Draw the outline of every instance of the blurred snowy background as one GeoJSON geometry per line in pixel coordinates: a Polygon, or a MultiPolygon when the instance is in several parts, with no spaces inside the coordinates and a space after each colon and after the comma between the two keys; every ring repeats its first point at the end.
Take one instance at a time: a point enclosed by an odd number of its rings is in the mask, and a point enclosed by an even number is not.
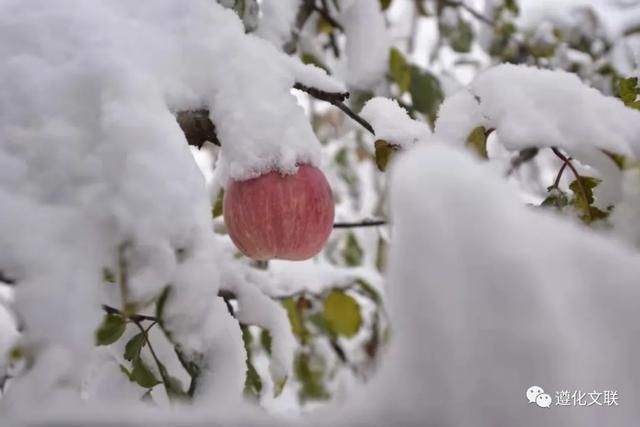
{"type": "MultiPolygon", "coordinates": [[[[615,387],[630,400],[640,396],[640,383],[634,360],[639,356],[636,307],[637,249],[640,242],[638,176],[620,171],[609,159],[637,159],[640,153],[638,112],[604,97],[618,98],[637,110],[634,81],[640,59],[640,1],[573,0],[321,0],[219,0],[242,19],[243,29],[304,63],[319,66],[335,79],[282,62],[271,66],[272,50],[240,41],[238,22],[227,25],[230,15],[210,14],[231,45],[211,42],[212,59],[198,58],[199,49],[183,53],[178,45],[167,48],[167,58],[185,58],[185,68],[163,63],[164,46],[151,38],[124,56],[182,76],[174,80],[157,76],[173,108],[211,103],[211,117],[232,125],[216,125],[221,140],[249,140],[224,153],[213,143],[190,149],[206,181],[208,200],[196,191],[182,195],[176,181],[190,185],[198,175],[145,176],[140,184],[170,187],[174,199],[150,197],[150,208],[115,210],[120,232],[132,228],[146,237],[154,233],[193,238],[208,230],[207,219],[180,209],[159,216],[139,230],[136,215],[168,201],[210,205],[218,257],[231,261],[227,278],[245,277],[285,309],[295,340],[292,374],[281,391],[275,366],[286,357],[272,348],[274,338],[267,327],[241,325],[242,345],[248,356],[243,394],[272,413],[298,414],[332,408],[322,423],[370,424],[439,425],[626,425],[639,411],[628,406],[615,412],[572,412],[543,416],[522,408],[525,388],[539,382],[549,387],[615,387]],[[252,153],[274,149],[281,138],[300,139],[283,145],[318,161],[334,191],[337,224],[324,251],[311,261],[259,263],[240,257],[225,231],[220,203],[226,179],[244,174],[252,153]],[[308,131],[297,124],[281,132],[276,122],[289,113],[293,122],[302,116],[287,99],[273,96],[293,79],[329,91],[349,90],[348,107],[374,126],[376,137],[333,105],[292,89],[322,147],[319,154],[306,143],[308,131]],[[421,147],[409,156],[400,154],[415,144],[434,140],[469,149],[488,162],[482,166],[459,153],[421,147]],[[574,76],[531,73],[506,67],[489,68],[504,63],[531,65],[546,70],[565,70],[574,76]],[[198,93],[219,86],[232,107],[198,97],[198,93]],[[264,89],[259,81],[261,69],[278,82],[264,89]],[[241,59],[223,53],[228,46],[251,53],[241,59]],[[216,68],[212,84],[198,70],[216,68]],[[267,100],[253,105],[258,88],[267,100]],[[558,212],[563,218],[543,215],[533,210],[558,212]],[[352,398],[349,408],[334,409],[348,397],[352,398]],[[567,157],[581,178],[570,174],[567,157]],[[481,109],[472,95],[484,100],[481,109]]],[[[20,350],[21,310],[44,326],[50,320],[33,314],[46,298],[15,304],[12,272],[0,263],[0,390],[9,391],[27,363],[20,350]]],[[[121,401],[149,398],[163,406],[168,394],[156,386],[150,393],[120,373],[125,340],[92,355],[86,398],[119,395],[121,401]]],[[[0,53],[9,56],[23,40],[7,37],[18,33],[9,13],[0,15],[0,53]]],[[[189,377],[156,327],[153,337],[167,366],[184,383],[189,377]]],[[[158,284],[146,286],[144,282],[171,278],[160,256],[151,259],[163,272],[140,278],[141,300],[159,291],[158,284]]],[[[141,86],[139,110],[158,107],[152,91],[148,92],[142,74],[131,84],[141,86]]],[[[88,5],[77,16],[91,16],[102,29],[117,33],[118,20],[104,24],[88,5]]],[[[145,21],[146,12],[118,1],[119,13],[145,21]]],[[[170,149],[161,158],[163,165],[187,161],[170,149]]],[[[239,289],[226,301],[232,311],[242,311],[239,289]]],[[[17,1],[0,0],[0,6],[26,14],[17,1]]],[[[219,34],[202,20],[196,26],[213,39],[219,34]]],[[[201,3],[175,18],[195,19],[201,3]]],[[[129,87],[114,84],[116,101],[121,101],[129,87]]],[[[17,60],[4,68],[8,77],[23,65],[17,60]]],[[[152,148],[140,145],[141,163],[155,171],[143,158],[152,148]]],[[[55,8],[41,0],[34,5],[55,15],[55,8]]],[[[60,15],[74,10],[73,1],[63,1],[60,15]]],[[[171,23],[166,8],[156,16],[158,22],[171,23]]],[[[188,323],[223,321],[195,316],[188,323]]],[[[34,32],[31,42],[37,45],[45,33],[34,32]]],[[[128,198],[103,201],[129,206],[128,198]]],[[[58,308],[58,315],[74,305],[72,300],[58,308]]],[[[123,70],[106,65],[100,69],[119,74],[123,70]]],[[[65,114],[74,118],[82,114],[71,107],[65,114]]],[[[146,192],[131,190],[131,200],[146,192]]],[[[204,297],[194,291],[188,302],[204,297]]],[[[176,275],[190,284],[189,273],[176,275]]],[[[83,328],[94,330],[94,317],[83,328]]],[[[172,127],[163,130],[179,139],[172,127]]],[[[41,252],[56,250],[53,242],[41,252]]],[[[126,46],[126,33],[117,42],[126,46]]]]}

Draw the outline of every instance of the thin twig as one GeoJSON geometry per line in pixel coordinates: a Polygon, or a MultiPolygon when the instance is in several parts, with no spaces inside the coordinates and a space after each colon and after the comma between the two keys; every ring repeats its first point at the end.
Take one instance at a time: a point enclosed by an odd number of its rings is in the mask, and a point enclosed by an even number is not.
{"type": "MultiPolygon", "coordinates": [[[[512,159],[510,163],[510,167],[506,174],[507,177],[509,177],[525,163],[529,162],[535,158],[539,151],[538,147],[529,147],[531,148],[526,148],[520,151],[517,156],[512,159]]],[[[485,135],[489,135],[486,132],[485,135]]]]}
{"type": "Polygon", "coordinates": [[[560,181],[565,170],[568,164],[568,162],[563,162],[562,166],[561,167],[558,172],[553,185],[553,188],[559,189],[559,187],[560,181]]]}
{"type": "MultiPolygon", "coordinates": [[[[320,14],[323,18],[325,20],[331,24],[333,28],[344,32],[344,30],[340,23],[334,18],[330,14],[328,5],[327,0],[321,0],[322,7],[313,6],[314,10],[320,14]]],[[[333,30],[331,30],[328,35],[329,37],[329,44],[331,47],[336,58],[340,58],[340,52],[336,38],[333,30]]]]}
{"type": "Polygon", "coordinates": [[[137,321],[132,321],[140,330],[150,351],[162,380],[163,385],[168,396],[170,397],[171,393],[169,388],[171,385],[167,383],[171,380],[167,377],[166,372],[164,367],[157,356],[148,335],[148,331],[137,321]]]}
{"type": "Polygon", "coordinates": [[[318,7],[317,5],[314,5],[313,9],[318,13],[328,22],[335,28],[344,33],[344,29],[342,26],[334,17],[332,17],[328,9],[328,5],[326,0],[321,0],[322,7],[318,7]]]}
{"type": "MultiPolygon", "coordinates": [[[[576,169],[569,158],[562,153],[558,148],[552,147],[553,153],[562,160],[567,167],[569,167],[576,179],[577,184],[579,190],[587,203],[589,199],[587,195],[587,192],[583,185],[581,176],[576,169]]],[[[590,222],[592,219],[590,209],[587,208],[585,212],[590,222]]]]}
{"type": "Polygon", "coordinates": [[[158,321],[157,317],[133,313],[127,316],[120,310],[114,307],[104,304],[102,306],[103,311],[109,314],[115,314],[124,317],[128,318],[135,322],[146,321],[156,322],[158,321]]]}
{"type": "Polygon", "coordinates": [[[337,107],[355,121],[367,130],[373,135],[375,135],[375,131],[369,122],[364,119],[348,107],[343,101],[347,99],[349,95],[346,91],[345,93],[337,92],[328,92],[307,86],[300,83],[295,83],[294,88],[305,92],[317,99],[325,101],[337,107]]]}
{"type": "Polygon", "coordinates": [[[337,102],[342,102],[349,98],[349,92],[329,92],[325,91],[312,87],[307,86],[301,83],[295,83],[293,87],[298,90],[305,92],[317,99],[332,103],[337,102]]]}
{"type": "Polygon", "coordinates": [[[348,222],[334,223],[333,228],[335,229],[352,228],[365,227],[369,227],[384,226],[388,224],[388,222],[384,220],[366,220],[359,222],[348,222]]]}

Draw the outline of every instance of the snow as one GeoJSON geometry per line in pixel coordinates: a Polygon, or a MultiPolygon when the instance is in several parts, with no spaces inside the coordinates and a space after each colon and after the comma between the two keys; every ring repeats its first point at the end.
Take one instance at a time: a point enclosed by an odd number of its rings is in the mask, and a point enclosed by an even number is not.
{"type": "Polygon", "coordinates": [[[576,75],[561,71],[542,70],[532,67],[504,64],[492,68],[480,74],[469,87],[472,94],[479,98],[480,108],[489,126],[496,128],[502,142],[508,149],[520,149],[536,146],[551,146],[561,147],[569,151],[578,151],[584,148],[598,148],[625,155],[640,156],[640,145],[636,137],[640,132],[640,112],[628,108],[618,99],[606,96],[582,83],[576,75]]]}
{"type": "Polygon", "coordinates": [[[588,174],[604,181],[594,191],[597,207],[605,209],[621,200],[621,174],[617,166],[602,150],[636,159],[640,154],[640,144],[636,136],[640,133],[640,112],[626,107],[619,99],[607,96],[581,82],[577,76],[560,70],[547,70],[521,65],[504,64],[495,66],[479,74],[468,87],[446,98],[440,108],[435,128],[435,135],[448,143],[463,147],[470,132],[477,126],[494,129],[500,144],[510,151],[518,151],[533,147],[559,147],[583,164],[593,167],[588,174]]]}
{"type": "Polygon", "coordinates": [[[616,205],[615,209],[610,217],[611,222],[613,225],[613,232],[623,241],[628,243],[636,248],[640,249],[640,172],[636,169],[631,169],[624,172],[622,179],[622,190],[623,196],[621,202],[616,205]]]}
{"type": "Polygon", "coordinates": [[[296,18],[297,13],[300,7],[301,0],[263,0],[260,5],[261,16],[256,34],[272,43],[278,48],[282,48],[292,37],[292,33],[296,18]]]}
{"type": "Polygon", "coordinates": [[[518,25],[526,29],[534,29],[543,21],[550,22],[563,30],[569,30],[580,27],[584,30],[586,22],[595,18],[603,25],[607,38],[611,41],[621,37],[625,31],[634,27],[640,22],[640,7],[636,4],[630,3],[624,6],[622,1],[618,2],[607,0],[519,0],[521,11],[518,20],[518,25]]]}
{"type": "Polygon", "coordinates": [[[476,127],[485,125],[486,121],[483,116],[478,102],[472,94],[466,90],[460,90],[444,100],[439,109],[434,132],[441,140],[455,142],[461,144],[465,143],[469,135],[476,127]]]}
{"type": "Polygon", "coordinates": [[[345,51],[347,59],[347,82],[349,87],[358,90],[372,90],[384,79],[388,64],[388,55],[390,43],[384,16],[380,8],[379,2],[368,0],[353,0],[345,6],[340,18],[340,22],[344,28],[346,39],[345,51]]]}
{"type": "Polygon", "coordinates": [[[393,165],[391,196],[394,239],[391,252],[388,293],[389,308],[394,328],[394,340],[375,388],[377,395],[366,394],[360,408],[350,408],[353,412],[375,409],[375,402],[385,402],[380,411],[368,414],[379,425],[387,425],[393,418],[397,425],[536,425],[545,424],[597,426],[605,422],[615,425],[631,425],[640,413],[633,405],[590,410],[554,408],[546,414],[527,406],[523,393],[533,382],[549,390],[614,387],[621,396],[635,396],[640,390],[640,377],[634,368],[640,349],[635,337],[638,314],[636,304],[640,291],[635,281],[640,271],[637,255],[616,242],[542,211],[523,206],[517,193],[489,168],[461,150],[438,144],[421,144],[408,151],[393,165]],[[421,183],[418,195],[415,182],[421,183]]]}
{"type": "MultiPolygon", "coordinates": [[[[223,289],[233,292],[236,296],[239,307],[236,317],[240,323],[258,326],[270,332],[272,340],[271,355],[269,370],[272,379],[275,384],[281,384],[291,376],[293,364],[293,360],[296,344],[286,312],[280,304],[269,297],[258,288],[259,284],[250,282],[248,277],[243,277],[239,269],[226,269],[223,278],[223,289]]],[[[227,265],[234,265],[230,261],[227,265]]]]}
{"type": "Polygon", "coordinates": [[[431,135],[431,131],[425,123],[411,119],[406,111],[396,101],[382,97],[374,97],[365,104],[360,114],[366,120],[371,124],[374,129],[377,138],[384,140],[393,145],[404,147],[426,139],[431,135]]]}
{"type": "Polygon", "coordinates": [[[29,413],[26,426],[41,420],[83,424],[99,415],[103,423],[126,421],[132,426],[153,424],[183,426],[215,421],[219,425],[271,426],[308,424],[320,426],[351,425],[473,425],[484,426],[507,425],[537,426],[542,424],[594,426],[609,425],[631,425],[640,415],[638,407],[622,403],[640,393],[640,377],[634,368],[640,352],[640,346],[635,338],[639,317],[636,306],[640,291],[636,284],[640,268],[637,255],[618,243],[546,212],[523,206],[517,193],[485,164],[477,162],[470,154],[444,143],[419,144],[402,154],[392,168],[392,206],[394,239],[391,251],[389,278],[389,312],[394,329],[391,345],[379,372],[369,385],[348,400],[292,421],[253,411],[244,406],[226,406],[222,412],[214,406],[167,410],[162,409],[117,411],[89,408],[57,415],[29,413]],[[532,407],[525,399],[525,390],[534,383],[549,391],[568,389],[614,389],[620,394],[620,407],[567,408],[553,407],[547,411],[532,407]],[[418,193],[414,183],[421,182],[418,193]]]}

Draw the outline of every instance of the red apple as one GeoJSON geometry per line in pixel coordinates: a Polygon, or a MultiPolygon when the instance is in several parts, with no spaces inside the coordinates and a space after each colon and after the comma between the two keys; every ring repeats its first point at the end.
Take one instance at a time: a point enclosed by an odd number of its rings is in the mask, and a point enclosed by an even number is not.
{"type": "Polygon", "coordinates": [[[325,244],[332,229],[334,217],[334,203],[331,189],[323,173],[315,167],[307,164],[299,166],[296,174],[284,175],[276,171],[269,172],[256,178],[242,181],[232,181],[225,191],[223,207],[224,220],[231,239],[241,252],[247,256],[257,260],[266,260],[274,258],[289,260],[305,260],[317,254],[325,244]]]}

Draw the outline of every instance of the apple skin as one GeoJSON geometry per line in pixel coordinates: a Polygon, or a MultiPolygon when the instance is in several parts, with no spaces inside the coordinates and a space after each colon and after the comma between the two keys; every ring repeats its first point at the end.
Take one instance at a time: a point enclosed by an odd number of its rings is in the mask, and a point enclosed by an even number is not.
{"type": "Polygon", "coordinates": [[[273,170],[256,178],[242,181],[232,181],[225,190],[223,205],[224,222],[232,241],[243,254],[256,260],[280,259],[297,261],[308,259],[318,254],[326,242],[332,229],[334,218],[334,202],[331,189],[323,173],[313,165],[298,165],[298,170],[295,174],[285,175],[273,170]]]}

